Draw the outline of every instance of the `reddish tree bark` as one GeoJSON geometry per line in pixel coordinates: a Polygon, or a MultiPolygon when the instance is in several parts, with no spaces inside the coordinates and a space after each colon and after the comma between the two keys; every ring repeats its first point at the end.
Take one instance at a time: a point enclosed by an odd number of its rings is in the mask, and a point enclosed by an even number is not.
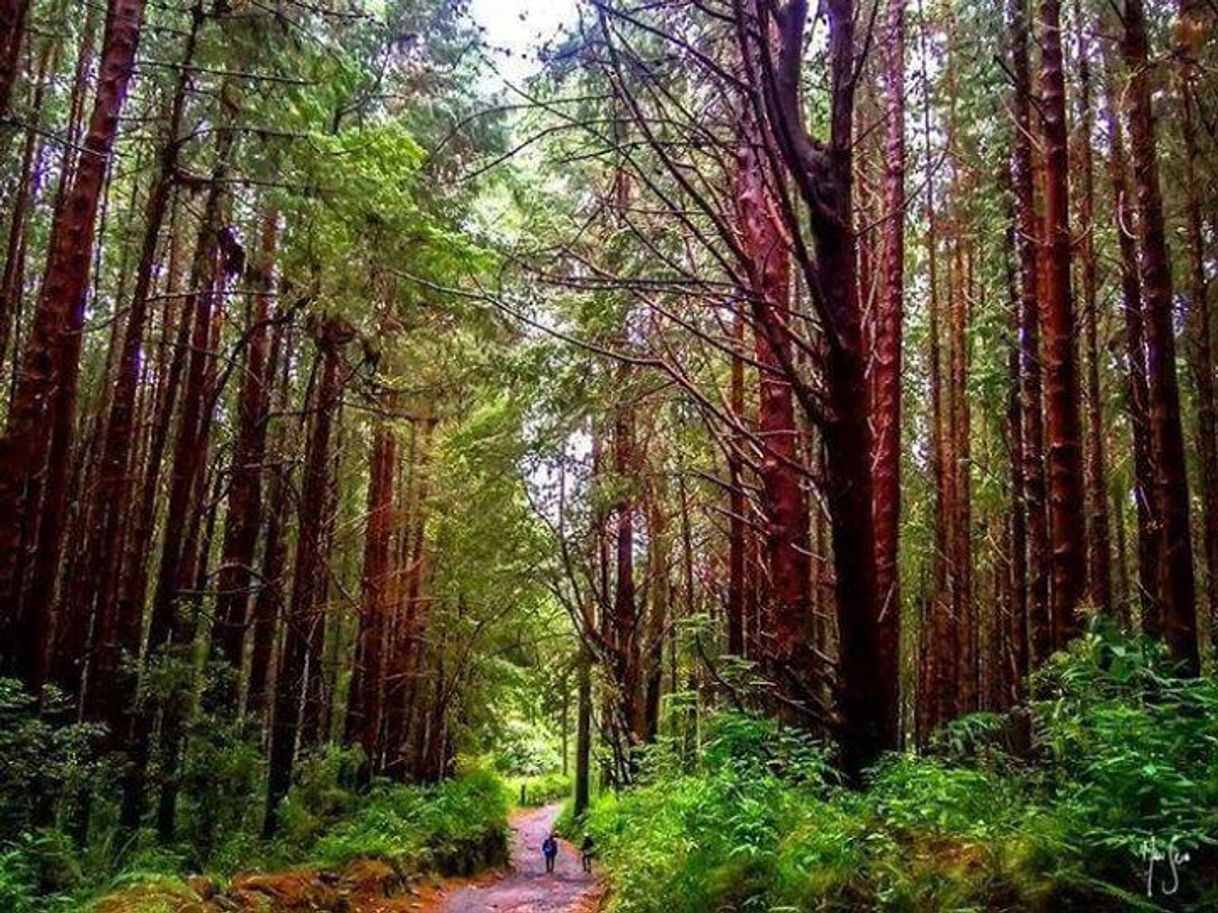
{"type": "Polygon", "coordinates": [[[10,668],[29,682],[45,648],[50,619],[27,619],[20,601],[22,573],[29,557],[22,553],[22,533],[32,521],[56,523],[56,518],[30,495],[42,478],[43,502],[54,509],[63,502],[60,491],[66,482],[66,465],[47,466],[56,426],[71,430],[75,401],[81,331],[102,190],[137,51],[143,15],[143,0],[110,0],[94,104],[83,146],[86,152],[78,164],[52,224],[44,280],[23,356],[21,375],[12,399],[4,435],[0,440],[0,515],[10,519],[0,526],[0,601],[6,606],[0,630],[10,668]]]}
{"type": "Polygon", "coordinates": [[[362,581],[361,606],[356,661],[351,686],[350,712],[347,723],[348,740],[359,742],[364,751],[363,778],[367,782],[376,768],[380,751],[385,672],[383,654],[387,620],[392,609],[394,567],[392,543],[397,452],[396,436],[386,423],[380,422],[375,429],[372,446],[362,581]]]}
{"type": "Polygon", "coordinates": [[[643,671],[644,688],[643,713],[644,722],[643,737],[649,743],[654,742],[659,730],[659,714],[663,685],[665,635],[669,625],[670,601],[670,538],[667,531],[668,519],[664,503],[663,476],[656,476],[648,488],[646,506],[648,555],[647,559],[648,609],[644,649],[645,663],[643,671]]]}
{"type": "MultiPolygon", "coordinates": [[[[920,690],[918,736],[923,742],[938,725],[955,715],[956,690],[955,685],[956,649],[947,580],[948,546],[951,536],[949,468],[954,462],[950,452],[951,442],[947,434],[942,381],[941,320],[938,254],[938,218],[935,202],[935,166],[931,142],[931,99],[928,91],[924,91],[922,119],[924,142],[926,247],[928,294],[928,380],[930,400],[931,472],[935,487],[934,506],[934,548],[931,560],[931,580],[920,633],[920,690]]],[[[928,60],[931,52],[928,40],[926,18],[922,16],[920,32],[921,79],[924,86],[929,86],[928,60]]]]}
{"type": "Polygon", "coordinates": [[[1012,167],[1020,289],[1020,339],[1021,407],[1023,415],[1025,510],[1028,546],[1027,565],[1029,577],[1028,620],[1030,662],[1033,666],[1047,659],[1051,648],[1048,600],[1048,540],[1044,456],[1044,438],[1038,292],[1040,284],[1033,173],[1030,69],[1028,57],[1028,15],[1026,0],[1010,0],[1009,21],[1012,68],[1015,83],[1012,104],[1014,124],[1012,167]]]}
{"type": "MultiPolygon", "coordinates": [[[[952,258],[949,264],[948,312],[949,368],[948,389],[952,466],[950,509],[952,513],[950,549],[950,576],[951,606],[955,629],[957,667],[953,677],[956,690],[955,709],[957,713],[970,713],[978,709],[978,666],[976,606],[974,602],[971,487],[972,465],[970,430],[970,410],[967,397],[969,299],[965,244],[957,219],[953,220],[952,258]]],[[[957,190],[963,193],[965,189],[957,184],[957,190]]]]}
{"type": "MultiPolygon", "coordinates": [[[[3,273],[0,277],[0,363],[2,363],[22,304],[26,257],[26,233],[29,212],[41,188],[44,171],[45,144],[40,143],[42,117],[49,80],[48,76],[57,60],[60,46],[60,42],[48,42],[39,60],[22,151],[20,173],[15,194],[11,199],[8,232],[3,273]]],[[[14,363],[20,361],[15,355],[14,363]]]]}
{"type": "Polygon", "coordinates": [[[904,95],[904,0],[888,0],[884,48],[885,123],[883,214],[883,278],[875,323],[872,368],[873,448],[877,591],[879,595],[881,617],[900,613],[898,554],[900,509],[901,417],[901,360],[904,288],[905,126],[904,95]]]}
{"type": "MultiPolygon", "coordinates": [[[[191,315],[191,335],[169,481],[166,516],[175,520],[165,525],[148,627],[145,659],[156,659],[167,646],[189,643],[191,636],[179,622],[180,595],[194,589],[195,555],[214,399],[209,381],[214,366],[213,322],[219,291],[227,277],[221,226],[225,198],[223,177],[228,146],[222,141],[219,160],[213,174],[193,260],[185,311],[191,315]]],[[[130,831],[141,826],[147,768],[158,706],[151,700],[135,701],[134,683],[118,684],[117,669],[123,651],[135,656],[138,638],[140,602],[116,606],[103,604],[97,616],[94,671],[89,684],[90,700],[109,701],[109,713],[117,727],[125,715],[132,717],[121,824],[130,831]],[[119,617],[124,610],[134,617],[119,617]]]]}
{"type": "MultiPolygon", "coordinates": [[[[747,523],[744,513],[746,509],[742,459],[739,450],[744,444],[737,433],[727,454],[729,477],[729,517],[728,550],[729,574],[726,611],[729,655],[745,656],[745,584],[747,523]]],[[[742,355],[733,354],[731,362],[730,403],[734,421],[744,424],[744,363],[742,355]]],[[[738,311],[733,318],[733,338],[738,351],[742,351],[744,343],[744,316],[738,311]]]]}
{"type": "Polygon", "coordinates": [[[1121,302],[1128,376],[1127,403],[1131,427],[1134,470],[1134,497],[1137,520],[1136,534],[1139,600],[1144,613],[1156,612],[1157,595],[1156,574],[1158,524],[1154,518],[1154,479],[1150,461],[1149,394],[1147,381],[1141,286],[1134,222],[1133,202],[1128,186],[1128,166],[1122,128],[1116,109],[1116,89],[1110,72],[1104,111],[1110,149],[1108,162],[1120,257],[1121,302]]]}
{"type": "Polygon", "coordinates": [[[799,465],[798,440],[791,383],[786,370],[792,359],[790,320],[790,258],[766,190],[758,155],[760,137],[755,130],[746,129],[738,151],[736,200],[743,245],[750,258],[750,300],[758,370],[758,394],[757,437],[763,449],[760,458],[763,510],[766,522],[765,551],[766,591],[759,639],[763,666],[771,672],[786,697],[805,700],[812,669],[806,649],[811,633],[811,573],[808,546],[808,517],[799,465]]]}
{"type": "MultiPolygon", "coordinates": [[[[264,720],[269,702],[268,686],[272,677],[274,650],[283,601],[287,543],[285,527],[287,516],[289,485],[286,479],[287,468],[283,464],[283,434],[280,430],[269,451],[279,463],[271,472],[265,504],[268,515],[265,534],[259,587],[253,608],[253,630],[246,702],[247,712],[264,720]]],[[[278,400],[280,413],[286,411],[290,394],[291,362],[291,337],[288,329],[278,323],[274,335],[269,363],[268,378],[278,369],[278,400]]]]}
{"type": "Polygon", "coordinates": [[[274,365],[267,361],[271,343],[270,310],[278,216],[274,210],[268,210],[262,220],[259,256],[251,275],[252,283],[259,292],[254,296],[238,400],[237,423],[220,569],[218,576],[212,647],[213,654],[228,667],[233,679],[230,697],[234,706],[237,696],[236,681],[242,669],[252,575],[262,508],[262,489],[270,393],[274,380],[274,365]]]}
{"type": "Polygon", "coordinates": [[[1077,161],[1080,173],[1078,183],[1079,248],[1081,264],[1083,343],[1086,395],[1085,479],[1087,504],[1087,519],[1088,603],[1106,616],[1112,612],[1111,550],[1105,453],[1105,430],[1100,371],[1100,351],[1098,341],[1098,270],[1094,218],[1094,166],[1092,150],[1093,114],[1090,50],[1078,0],[1075,1],[1079,95],[1079,128],[1076,134],[1077,161]]]}
{"type": "Polygon", "coordinates": [[[1044,290],[1040,313],[1043,346],[1045,439],[1048,483],[1052,627],[1054,648],[1060,648],[1082,628],[1078,611],[1086,586],[1086,531],[1078,370],[1075,346],[1077,326],[1071,288],[1071,246],[1068,185],[1069,171],[1064,76],[1062,57],[1060,0],[1040,0],[1038,41],[1041,51],[1039,107],[1045,160],[1044,177],[1045,234],[1043,238],[1044,290]]]}
{"type": "MultiPolygon", "coordinates": [[[[745,58],[769,61],[761,71],[750,67],[749,77],[760,98],[777,158],[807,207],[815,258],[801,248],[800,264],[827,332],[823,379],[828,409],[801,395],[801,404],[823,428],[826,458],[826,492],[832,528],[840,650],[838,705],[843,767],[855,777],[885,749],[896,747],[899,734],[899,629],[896,615],[883,616],[877,596],[868,397],[852,218],[852,129],[856,75],[854,0],[831,0],[825,6],[829,27],[831,116],[828,143],[817,143],[808,135],[801,99],[802,44],[809,11],[805,0],[791,0],[781,5],[749,4],[738,25],[745,58]],[[777,53],[757,44],[750,35],[777,35],[777,53]]],[[[804,231],[790,209],[785,210],[786,229],[795,235],[804,231]]]]}
{"type": "MultiPolygon", "coordinates": [[[[117,635],[116,612],[122,574],[118,572],[124,532],[130,519],[131,455],[136,441],[134,418],[147,320],[160,238],[173,192],[179,151],[183,139],[179,136],[189,81],[189,71],[202,21],[201,13],[196,14],[187,35],[180,72],[169,107],[165,141],[159,155],[158,171],[145,206],[145,228],[135,274],[135,281],[98,457],[99,469],[83,566],[83,579],[70,610],[75,624],[85,624],[93,617],[98,634],[108,639],[101,650],[122,649],[109,641],[117,635]]],[[[99,672],[106,687],[117,687],[110,674],[118,659],[107,657],[99,672]]],[[[118,709],[113,706],[108,715],[116,725],[118,709]]]]}
{"type": "Polygon", "coordinates": [[[413,469],[404,514],[399,564],[404,570],[396,611],[396,629],[393,633],[392,670],[386,682],[385,772],[394,779],[401,780],[411,773],[414,762],[410,748],[410,724],[416,709],[423,638],[427,623],[427,603],[423,592],[426,552],[426,504],[428,496],[428,464],[430,460],[430,443],[435,424],[428,407],[426,415],[416,423],[409,464],[413,469]]]}
{"type": "MultiPolygon", "coordinates": [[[[620,491],[616,507],[615,562],[613,617],[617,645],[616,670],[624,735],[630,747],[640,744],[645,740],[645,728],[640,637],[634,563],[635,521],[637,509],[632,489],[636,481],[635,475],[637,471],[635,418],[633,403],[619,403],[616,408],[613,433],[613,458],[616,481],[620,491]]],[[[629,366],[622,365],[620,389],[627,389],[629,366]]]]}
{"type": "Polygon", "coordinates": [[[1162,530],[1157,543],[1156,609],[1143,617],[1146,633],[1163,638],[1174,656],[1190,674],[1197,674],[1199,664],[1187,477],[1175,361],[1175,343],[1172,316],[1172,284],[1159,179],[1145,17],[1141,0],[1124,0],[1121,47],[1130,75],[1126,96],[1131,159],[1136,201],[1141,272],[1144,301],[1151,462],[1155,477],[1155,514],[1162,530]]]}
{"type": "MultiPolygon", "coordinates": [[[[276,682],[268,764],[269,768],[264,832],[268,837],[276,833],[278,807],[291,785],[300,717],[301,688],[307,688],[306,665],[319,663],[320,656],[309,654],[316,630],[324,621],[317,611],[323,591],[324,570],[321,560],[330,469],[333,420],[342,388],[341,349],[350,336],[348,327],[331,319],[320,328],[317,340],[320,363],[320,378],[314,405],[312,426],[301,489],[299,523],[295,556],[293,590],[286,618],[283,652],[276,682]]],[[[316,696],[305,694],[305,701],[316,696]]]]}
{"type": "Polygon", "coordinates": [[[1017,252],[1015,219],[1013,203],[1006,238],[1006,264],[1008,293],[1010,304],[1011,349],[1009,357],[1009,383],[1007,405],[1006,431],[1009,465],[1010,502],[1008,524],[1009,543],[1008,576],[1009,597],[1005,630],[1005,650],[1003,673],[1005,682],[1004,702],[1008,707],[1017,704],[1022,695],[1026,678],[1030,670],[1027,628],[1028,606],[1026,487],[1024,473],[1023,415],[1021,402],[1020,289],[1016,266],[1017,252]]]}
{"type": "Polygon", "coordinates": [[[20,72],[20,55],[25,32],[25,23],[30,3],[29,0],[0,0],[0,121],[7,119],[10,109],[13,88],[20,72]]]}

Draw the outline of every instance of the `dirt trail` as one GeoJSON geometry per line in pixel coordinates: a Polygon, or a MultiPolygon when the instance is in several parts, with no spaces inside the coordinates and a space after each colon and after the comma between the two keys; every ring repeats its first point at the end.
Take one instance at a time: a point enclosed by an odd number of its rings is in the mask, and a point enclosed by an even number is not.
{"type": "Polygon", "coordinates": [[[562,808],[558,804],[542,808],[521,810],[510,820],[514,831],[510,868],[494,877],[461,884],[452,884],[420,907],[427,913],[591,913],[598,909],[603,891],[596,876],[582,871],[578,850],[565,841],[559,841],[560,849],[554,873],[546,873],[540,847],[562,808]]]}
{"type": "Polygon", "coordinates": [[[560,811],[560,805],[517,811],[510,820],[513,831],[510,866],[472,878],[426,881],[400,893],[387,887],[393,882],[393,870],[382,861],[364,860],[354,863],[341,876],[308,867],[267,874],[250,874],[237,879],[222,896],[207,878],[192,878],[190,895],[175,887],[160,885],[139,885],[116,892],[98,903],[97,913],[133,913],[137,910],[172,910],[176,913],[220,913],[239,910],[322,911],[329,913],[598,913],[604,889],[594,874],[582,872],[578,850],[561,840],[555,873],[546,873],[540,848],[560,811]]]}

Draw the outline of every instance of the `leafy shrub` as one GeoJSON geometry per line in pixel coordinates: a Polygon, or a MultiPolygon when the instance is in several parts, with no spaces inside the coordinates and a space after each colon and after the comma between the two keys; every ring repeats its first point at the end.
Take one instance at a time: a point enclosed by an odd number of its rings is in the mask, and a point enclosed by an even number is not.
{"type": "Polygon", "coordinates": [[[56,803],[63,795],[105,778],[106,768],[97,745],[104,734],[104,727],[77,723],[70,704],[58,689],[47,686],[41,711],[33,698],[16,679],[0,678],[0,839],[12,839],[32,828],[46,827],[55,823],[56,803]]]}
{"type": "Polygon", "coordinates": [[[524,720],[509,719],[499,727],[493,750],[496,768],[505,775],[531,777],[552,773],[561,766],[562,760],[551,735],[542,726],[530,724],[524,720]]]}
{"type": "Polygon", "coordinates": [[[502,783],[488,771],[472,771],[459,778],[432,786],[386,788],[375,793],[352,819],[328,832],[317,844],[313,855],[326,864],[338,867],[356,857],[378,857],[411,871],[435,871],[445,874],[468,874],[483,866],[506,860],[507,803],[502,783]]]}
{"type": "Polygon", "coordinates": [[[662,743],[646,760],[644,786],[597,801],[587,818],[613,889],[611,906],[621,913],[701,913],[706,910],[927,911],[1218,910],[1218,681],[1176,678],[1157,645],[1093,632],[1048,664],[1033,681],[1033,701],[1010,718],[983,713],[954,722],[937,735],[930,755],[889,755],[871,773],[866,790],[851,792],[835,785],[818,745],[749,714],[723,713],[710,722],[704,754],[694,762],[662,743]],[[1016,756],[1003,747],[1011,730],[1031,717],[1033,741],[1031,756],[1016,756]],[[1160,859],[1148,899],[1146,854],[1152,839],[1160,852],[1188,853],[1173,870],[1160,859]]]}
{"type": "Polygon", "coordinates": [[[510,783],[509,787],[511,800],[527,807],[538,807],[566,799],[571,795],[573,788],[572,778],[558,773],[552,773],[538,776],[521,778],[510,783]]]}
{"type": "Polygon", "coordinates": [[[353,813],[360,799],[351,787],[362,757],[361,749],[330,746],[300,761],[298,765],[296,780],[280,808],[280,849],[287,856],[298,855],[308,850],[329,828],[353,813]]]}

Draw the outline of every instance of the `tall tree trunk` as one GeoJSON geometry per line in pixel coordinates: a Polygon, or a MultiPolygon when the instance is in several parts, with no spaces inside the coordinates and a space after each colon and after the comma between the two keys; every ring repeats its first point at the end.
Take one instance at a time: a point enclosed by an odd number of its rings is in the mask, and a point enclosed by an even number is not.
{"type": "Polygon", "coordinates": [[[1046,660],[1051,650],[1048,598],[1048,536],[1044,455],[1044,437],[1038,297],[1039,283],[1038,232],[1034,198],[1030,69],[1028,55],[1028,13],[1026,0],[1010,0],[1009,21],[1012,66],[1015,82],[1012,104],[1014,120],[1012,168],[1020,286],[1020,341],[1021,405],[1023,421],[1025,500],[1024,504],[1027,528],[1029,589],[1028,602],[1029,661],[1033,666],[1046,660]]]}
{"type": "Polygon", "coordinates": [[[578,819],[587,811],[590,800],[591,724],[592,709],[591,684],[592,658],[587,646],[581,646],[578,657],[577,674],[577,712],[575,773],[573,815],[578,819]]]}
{"type": "MultiPolygon", "coordinates": [[[[729,559],[729,574],[726,613],[727,617],[728,653],[735,656],[745,656],[745,619],[746,543],[748,528],[745,516],[746,498],[740,449],[744,444],[739,434],[734,434],[727,455],[729,474],[729,559]]],[[[744,424],[744,360],[742,354],[733,354],[731,362],[730,399],[733,419],[740,424],[744,424]]],[[[743,352],[744,338],[744,315],[738,311],[733,318],[733,339],[738,352],[743,352]]]]}
{"type": "Polygon", "coordinates": [[[373,433],[361,593],[361,604],[356,661],[351,686],[350,712],[347,723],[348,739],[360,742],[364,752],[361,780],[369,782],[379,754],[385,674],[383,655],[386,621],[392,608],[394,575],[392,542],[397,454],[396,436],[386,422],[380,422],[373,433]]]}
{"type": "Polygon", "coordinates": [[[1021,295],[1016,266],[1017,252],[1015,217],[1013,203],[1007,232],[1005,258],[1010,312],[1011,340],[1006,428],[1009,465],[1010,500],[1008,529],[1009,533],[1008,585],[1010,596],[1007,608],[1005,635],[1006,652],[1004,658],[1005,703],[1009,706],[1017,704],[1023,694],[1024,684],[1029,671],[1029,650],[1027,626],[1028,609],[1027,518],[1025,510],[1026,488],[1024,470],[1023,418],[1021,401],[1020,340],[1020,325],[1021,295]]]}
{"type": "MultiPolygon", "coordinates": [[[[636,507],[633,488],[637,481],[636,436],[634,405],[624,401],[616,406],[613,435],[614,472],[620,492],[616,510],[615,563],[616,572],[614,587],[613,616],[617,636],[619,669],[616,686],[620,688],[620,711],[625,729],[624,734],[630,747],[640,744],[645,740],[645,731],[641,652],[634,564],[635,527],[636,507]]],[[[623,366],[621,389],[628,396],[628,366],[623,366]]]]}
{"type": "Polygon", "coordinates": [[[10,519],[0,527],[0,600],[5,606],[0,632],[8,667],[29,682],[46,646],[49,619],[27,619],[20,601],[23,571],[29,558],[22,553],[22,532],[33,519],[54,521],[30,495],[42,478],[45,503],[53,506],[65,481],[66,465],[47,466],[55,426],[71,429],[75,405],[81,329],[96,232],[97,215],[122,108],[132,73],[142,24],[143,0],[111,0],[108,10],[96,95],[83,146],[85,151],[52,224],[43,284],[22,360],[22,372],[10,405],[4,435],[0,439],[0,515],[10,519]]]}
{"type": "Polygon", "coordinates": [[[755,129],[746,129],[737,154],[736,204],[744,247],[750,259],[750,302],[758,368],[758,401],[757,434],[761,445],[760,466],[763,510],[766,522],[765,551],[766,591],[759,642],[762,662],[787,702],[807,701],[813,667],[806,648],[811,634],[811,572],[808,545],[808,514],[802,484],[792,386],[787,372],[793,360],[790,333],[791,289],[789,256],[765,186],[759,155],[762,140],[755,129]]]}
{"type": "Polygon", "coordinates": [[[1155,512],[1160,524],[1157,561],[1157,606],[1142,619],[1147,633],[1164,639],[1173,655],[1189,674],[1197,674],[1199,664],[1187,477],[1176,372],[1171,270],[1166,241],[1162,198],[1159,182],[1145,17],[1141,0],[1124,0],[1121,45],[1130,76],[1126,98],[1130,137],[1130,154],[1135,189],[1145,320],[1151,461],[1155,475],[1155,512]]]}
{"type": "MultiPolygon", "coordinates": [[[[1188,251],[1190,345],[1188,352],[1195,384],[1202,515],[1202,543],[1206,569],[1205,590],[1211,618],[1218,607],[1218,415],[1215,405],[1213,330],[1206,271],[1206,253],[1198,169],[1202,154],[1197,133],[1198,101],[1195,84],[1198,77],[1198,60],[1187,41],[1178,40],[1174,48],[1178,63],[1177,78],[1181,112],[1180,122],[1185,156],[1185,208],[1188,251]]],[[[1205,35],[1207,24],[1202,6],[1195,0],[1179,0],[1181,35],[1205,35]]]]}
{"type": "Polygon", "coordinates": [[[238,681],[243,665],[250,590],[262,508],[262,481],[266,448],[270,391],[274,383],[274,364],[267,361],[271,342],[270,311],[278,217],[272,208],[262,218],[259,256],[251,277],[258,292],[254,295],[237,409],[237,428],[216,598],[212,647],[213,655],[224,664],[230,677],[223,703],[235,708],[238,695],[238,681]]]}
{"type": "Polygon", "coordinates": [[[901,606],[898,573],[898,545],[901,496],[900,488],[901,438],[901,360],[904,287],[905,154],[904,67],[904,0],[888,0],[885,40],[885,100],[883,276],[875,326],[872,368],[874,499],[877,586],[881,617],[899,614],[901,606]]]}
{"type": "MultiPolygon", "coordinates": [[[[268,516],[263,548],[260,583],[253,607],[253,633],[250,654],[249,680],[246,691],[246,712],[258,718],[265,724],[271,696],[268,691],[272,679],[275,644],[284,599],[287,540],[286,529],[289,486],[286,477],[288,470],[282,463],[284,459],[284,434],[282,421],[268,451],[278,463],[271,472],[266,500],[268,516]]],[[[268,377],[278,370],[278,412],[285,412],[289,403],[290,391],[292,338],[288,328],[279,323],[275,330],[269,362],[268,377]]]]}
{"type": "MultiPolygon", "coordinates": [[[[50,75],[55,70],[62,42],[51,39],[40,54],[22,151],[20,173],[14,197],[9,208],[9,222],[3,272],[0,282],[0,365],[2,365],[21,309],[25,271],[28,215],[41,187],[44,171],[45,143],[41,143],[42,118],[50,75]]],[[[14,351],[13,364],[16,369],[20,359],[14,351]]]]}
{"type": "Polygon", "coordinates": [[[920,635],[920,718],[918,722],[918,737],[924,741],[938,725],[955,715],[956,690],[954,680],[956,653],[947,581],[948,551],[951,524],[949,470],[952,464],[943,397],[939,268],[938,216],[935,203],[935,163],[932,148],[930,81],[927,62],[931,53],[926,15],[923,9],[920,16],[920,61],[923,92],[922,128],[924,137],[925,235],[928,293],[928,380],[930,403],[930,466],[934,487],[934,545],[931,561],[931,577],[920,635]]]}
{"type": "MultiPolygon", "coordinates": [[[[325,573],[321,560],[330,466],[333,418],[342,389],[341,350],[350,333],[342,324],[332,320],[321,326],[317,341],[321,374],[315,398],[313,420],[302,484],[292,595],[285,622],[283,654],[276,683],[269,756],[267,797],[263,831],[270,837],[278,827],[278,809],[291,784],[300,717],[301,691],[308,688],[306,666],[320,662],[320,656],[309,654],[317,629],[325,621],[317,612],[325,573]]],[[[318,696],[305,693],[305,702],[318,696]]]]}
{"type": "Polygon", "coordinates": [[[1098,275],[1094,217],[1094,170],[1092,139],[1094,125],[1090,49],[1079,0],[1073,0],[1076,20],[1079,94],[1079,125],[1076,145],[1079,170],[1078,204],[1082,290],[1082,314],[1087,416],[1085,448],[1085,477],[1087,504],[1088,603],[1107,617],[1112,610],[1111,552],[1105,450],[1105,429],[1100,370],[1101,355],[1098,342],[1098,275]]]}
{"type": "Polygon", "coordinates": [[[952,486],[950,506],[954,516],[950,527],[951,607],[955,623],[956,657],[954,684],[957,691],[956,708],[957,713],[971,713],[978,709],[977,650],[977,621],[973,582],[972,506],[971,499],[972,464],[970,430],[970,411],[966,386],[969,361],[968,330],[970,317],[967,256],[958,215],[953,220],[952,258],[949,264],[948,309],[950,436],[952,440],[950,451],[954,464],[951,474],[952,486]]]}
{"type": "Polygon", "coordinates": [[[1158,596],[1156,583],[1159,525],[1155,518],[1154,476],[1150,460],[1149,392],[1148,388],[1141,283],[1137,247],[1133,201],[1128,186],[1128,166],[1122,127],[1117,111],[1117,90],[1113,74],[1108,72],[1104,114],[1110,149],[1108,161],[1120,257],[1120,285],[1128,379],[1127,403],[1131,428],[1134,471],[1134,498],[1137,521],[1136,528],[1139,602],[1144,615],[1157,613],[1158,596]]]}
{"type": "Polygon", "coordinates": [[[1060,648],[1082,628],[1078,610],[1086,587],[1086,537],[1079,385],[1075,347],[1077,328],[1071,289],[1071,247],[1068,186],[1069,172],[1064,76],[1062,57],[1060,0],[1041,0],[1039,10],[1039,43],[1041,56],[1039,105],[1045,158],[1044,179],[1045,234],[1043,240],[1044,294],[1040,310],[1043,347],[1046,463],[1048,477],[1052,628],[1054,648],[1060,648]]]}
{"type": "Polygon", "coordinates": [[[9,117],[11,105],[12,91],[20,72],[20,58],[30,0],[0,0],[0,123],[9,117]]]}
{"type": "MultiPolygon", "coordinates": [[[[145,660],[155,662],[170,645],[178,647],[189,641],[180,619],[181,595],[193,589],[197,525],[199,521],[213,403],[209,382],[215,357],[213,346],[214,313],[225,278],[222,223],[226,200],[224,180],[228,150],[227,141],[221,140],[191,270],[191,293],[184,305],[192,317],[191,337],[170,475],[166,515],[174,521],[166,523],[147,633],[145,660]]],[[[132,712],[130,756],[124,790],[122,823],[129,831],[140,827],[151,741],[158,704],[147,695],[136,702],[131,686],[116,688],[122,696],[111,699],[122,704],[111,708],[116,717],[132,712]]],[[[104,605],[105,625],[99,617],[98,630],[106,634],[106,641],[96,641],[97,669],[114,667],[138,623],[135,618],[119,619],[113,607],[104,605]]],[[[138,612],[138,603],[122,607],[127,611],[138,612]]],[[[91,692],[103,686],[90,683],[91,692]]]]}
{"type": "MultiPolygon", "coordinates": [[[[838,669],[838,721],[843,767],[855,777],[884,750],[896,747],[899,735],[899,618],[882,614],[876,587],[876,560],[866,359],[863,351],[852,201],[853,110],[857,78],[855,52],[855,8],[853,0],[831,0],[825,5],[829,26],[831,116],[828,142],[818,147],[807,134],[800,89],[805,26],[809,18],[807,0],[791,0],[782,6],[754,5],[750,9],[760,22],[740,24],[746,33],[777,36],[776,61],[759,80],[771,133],[791,181],[798,187],[809,214],[815,259],[801,253],[801,264],[827,326],[824,380],[827,409],[802,399],[810,419],[822,422],[825,444],[825,487],[831,521],[840,650],[838,669]]],[[[788,230],[803,231],[798,223],[788,218],[788,230]]]]}
{"type": "MultiPolygon", "coordinates": [[[[107,640],[98,648],[108,654],[100,667],[102,687],[115,687],[111,675],[123,646],[113,642],[118,633],[117,620],[123,536],[130,518],[131,456],[136,438],[134,421],[146,326],[162,229],[169,211],[183,138],[179,135],[190,78],[190,67],[202,21],[201,9],[196,7],[182,57],[182,66],[169,107],[165,141],[159,156],[159,167],[145,206],[145,224],[130,308],[127,319],[99,455],[100,470],[90,527],[94,531],[87,541],[80,601],[93,608],[91,612],[81,606],[72,606],[73,623],[84,624],[92,617],[96,633],[107,640]]],[[[110,716],[117,723],[116,713],[112,709],[110,716]]]]}
{"type": "Polygon", "coordinates": [[[665,491],[662,473],[652,477],[647,500],[648,570],[649,605],[645,639],[646,657],[644,681],[645,689],[643,734],[648,743],[654,742],[659,730],[659,717],[663,680],[665,635],[669,625],[670,603],[670,537],[667,531],[668,517],[664,501],[665,491]]]}

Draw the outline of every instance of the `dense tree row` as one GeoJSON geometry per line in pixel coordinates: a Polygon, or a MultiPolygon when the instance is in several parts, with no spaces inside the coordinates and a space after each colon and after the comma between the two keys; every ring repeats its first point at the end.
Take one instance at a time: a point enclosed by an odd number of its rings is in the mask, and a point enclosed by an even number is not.
{"type": "MultiPolygon", "coordinates": [[[[473,32],[447,5],[404,5],[381,15],[287,4],[150,7],[124,0],[105,7],[58,2],[22,4],[15,21],[5,15],[6,161],[20,164],[5,177],[4,360],[10,368],[0,453],[3,669],[40,696],[67,694],[82,721],[101,725],[100,755],[117,759],[124,829],[154,821],[162,839],[174,839],[182,789],[217,744],[264,746],[267,772],[265,832],[272,832],[297,759],[340,741],[363,746],[362,778],[433,779],[450,771],[469,678],[487,657],[465,641],[499,637],[505,607],[488,603],[493,586],[527,605],[528,586],[512,563],[528,542],[510,531],[527,515],[510,509],[514,488],[493,489],[506,503],[498,517],[458,503],[440,529],[430,519],[437,477],[449,499],[487,497],[499,467],[432,469],[468,425],[470,403],[482,404],[483,432],[511,435],[521,417],[494,394],[507,339],[502,326],[439,292],[485,261],[488,248],[470,208],[478,185],[451,179],[473,155],[497,148],[495,117],[461,126],[474,101],[474,64],[461,58],[473,32]],[[466,584],[434,549],[446,541],[457,554],[473,523],[494,542],[481,550],[501,575],[466,584]]],[[[85,784],[58,808],[84,839],[98,796],[85,784]]]]}
{"type": "MultiPolygon", "coordinates": [[[[1197,5],[1010,3],[1004,8],[888,3],[768,4],[593,4],[536,96],[536,135],[581,201],[530,258],[549,257],[534,276],[563,300],[610,302],[624,332],[574,304],[567,332],[595,356],[649,371],[651,382],[613,383],[613,415],[679,413],[672,428],[645,439],[688,441],[682,454],[637,452],[638,427],[614,421],[593,428],[592,489],[608,468],[650,493],[653,478],[680,478],[688,493],[670,502],[702,543],[685,572],[652,553],[667,524],[627,500],[586,519],[585,537],[618,544],[587,549],[584,635],[627,704],[641,698],[634,664],[662,658],[654,631],[698,631],[688,656],[693,678],[670,686],[754,702],[837,737],[846,771],[859,772],[883,750],[925,740],[937,725],[973,710],[1006,708],[1023,695],[1028,674],[1097,617],[1162,638],[1186,671],[1197,673],[1212,629],[1213,365],[1209,294],[1215,240],[1204,176],[1212,171],[1212,75],[1207,53],[1213,14],[1197,5]],[[697,579],[679,617],[668,600],[609,598],[612,577],[636,579],[641,548],[643,581],[697,579]],[[731,656],[749,658],[761,679],[734,681],[731,656]],[[623,626],[637,636],[624,646],[604,634],[623,626]]],[[[609,737],[634,743],[648,730],[622,725],[609,737]]]]}

